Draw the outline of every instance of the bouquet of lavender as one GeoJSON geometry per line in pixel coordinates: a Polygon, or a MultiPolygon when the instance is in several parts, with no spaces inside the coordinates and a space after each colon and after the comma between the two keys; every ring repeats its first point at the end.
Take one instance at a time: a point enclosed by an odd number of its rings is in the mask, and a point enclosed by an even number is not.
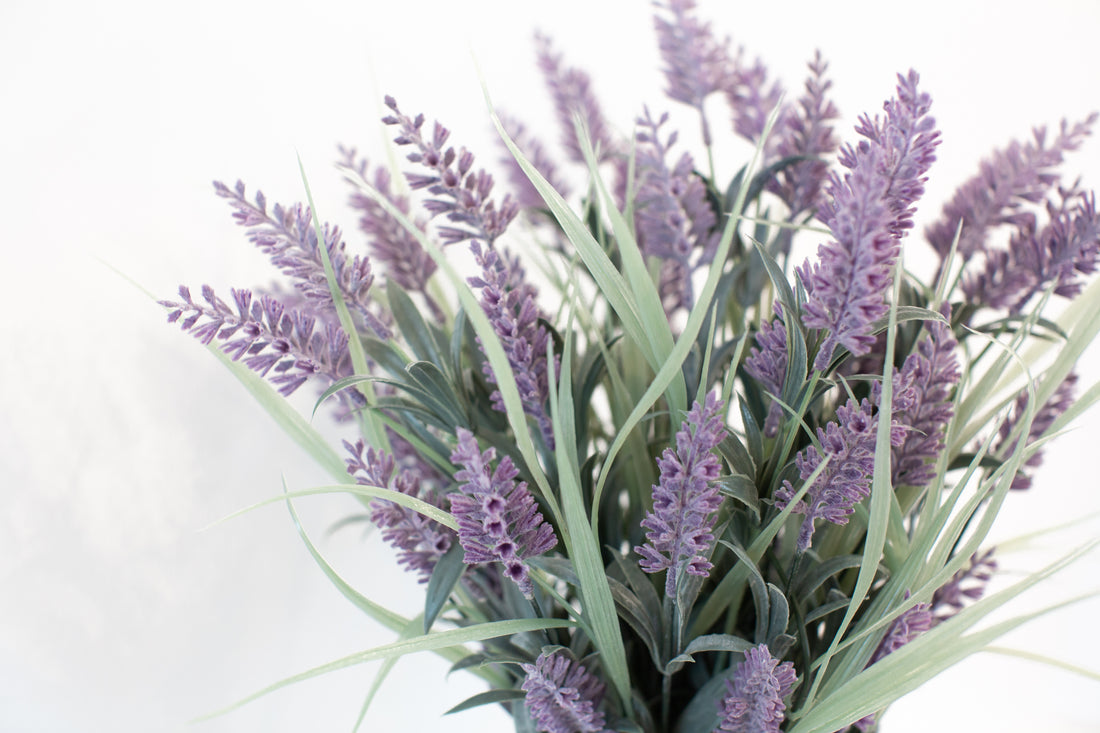
{"type": "Polygon", "coordinates": [[[1044,444],[1100,397],[1097,387],[1076,391],[1074,364],[1100,328],[1100,289],[1083,287],[1100,254],[1100,221],[1093,193],[1062,181],[1057,168],[1091,130],[1097,116],[1000,148],[961,186],[923,236],[912,233],[914,216],[940,137],[917,72],[902,73],[881,114],[861,116],[852,136],[837,130],[826,61],[814,56],[802,95],[787,99],[762,64],[734,51],[697,17],[692,0],[658,3],[655,22],[669,99],[697,110],[705,160],[692,158],[663,113],[644,108],[627,140],[606,123],[584,72],[567,66],[548,38],[536,37],[537,60],[559,114],[567,160],[587,183],[574,196],[555,158],[515,119],[491,112],[507,156],[509,192],[501,195],[469,150],[451,145],[446,127],[406,113],[388,96],[385,122],[408,159],[405,194],[387,171],[342,148],[339,168],[351,185],[367,249],[352,255],[339,228],[319,222],[314,205],[270,206],[261,193],[215,184],[252,240],[295,286],[290,290],[180,293],[168,316],[215,350],[338,484],[284,494],[293,497],[340,491],[359,498],[402,565],[426,587],[423,614],[402,618],[344,583],[302,532],[320,567],[352,603],[401,635],[398,641],[310,670],[256,694],[351,664],[429,650],[485,680],[490,689],[456,706],[502,705],[520,731],[869,732],[887,705],[1030,617],[981,625],[990,613],[1092,547],[1078,548],[1050,567],[983,598],[998,563],[983,541],[1009,492],[1026,489],[1044,444]],[[340,456],[282,399],[309,382],[354,435],[340,456]],[[727,129],[706,119],[704,102],[717,93],[729,100],[733,132],[756,147],[752,160],[730,175],[715,172],[710,143],[727,129]],[[902,268],[902,245],[916,238],[930,246],[936,265],[925,279],[902,268]],[[804,260],[794,250],[807,239],[818,247],[804,260]],[[1069,300],[1055,317],[1047,306],[1069,300]]]}

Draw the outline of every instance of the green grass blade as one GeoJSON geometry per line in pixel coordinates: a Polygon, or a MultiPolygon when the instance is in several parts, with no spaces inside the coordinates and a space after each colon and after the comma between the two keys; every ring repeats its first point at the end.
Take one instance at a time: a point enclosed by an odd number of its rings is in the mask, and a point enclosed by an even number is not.
{"type": "Polygon", "coordinates": [[[293,684],[338,670],[373,661],[425,651],[438,651],[459,646],[463,644],[522,633],[555,628],[567,628],[575,626],[575,622],[559,619],[540,619],[536,618],[491,622],[424,635],[414,638],[401,640],[350,655],[310,669],[272,684],[226,707],[197,719],[196,722],[223,715],[261,697],[293,684]]]}

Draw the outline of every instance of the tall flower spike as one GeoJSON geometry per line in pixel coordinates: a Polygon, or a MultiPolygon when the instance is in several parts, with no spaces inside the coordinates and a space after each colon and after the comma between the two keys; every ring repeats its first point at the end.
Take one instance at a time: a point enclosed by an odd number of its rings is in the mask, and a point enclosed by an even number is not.
{"type": "MultiPolygon", "coordinates": [[[[179,292],[182,302],[160,301],[169,311],[168,322],[180,322],[182,328],[196,336],[203,344],[209,344],[216,338],[223,343],[221,349],[235,361],[243,359],[246,366],[272,382],[284,396],[290,395],[310,378],[319,377],[326,385],[351,375],[352,371],[347,345],[347,337],[339,325],[331,322],[318,329],[317,319],[300,311],[285,308],[278,300],[266,295],[255,300],[249,290],[232,289],[234,308],[218,298],[210,286],[203,286],[202,293],[205,305],[194,301],[187,287],[181,285],[179,292]]],[[[362,407],[361,396],[353,390],[341,391],[342,398],[362,407]]]]}
{"type": "Polygon", "coordinates": [[[722,503],[722,497],[714,483],[722,466],[713,451],[725,437],[724,419],[725,403],[719,400],[715,392],[710,392],[702,406],[696,401],[675,436],[676,450],[667,448],[658,462],[660,473],[658,484],[653,486],[653,509],[642,521],[640,525],[650,530],[646,535],[646,544],[633,548],[641,557],[639,564],[643,571],[651,573],[667,570],[665,591],[667,596],[675,597],[680,572],[706,577],[713,566],[708,559],[715,540],[712,533],[715,515],[722,503]]]}
{"type": "MultiPolygon", "coordinates": [[[[308,208],[299,204],[291,208],[275,204],[270,215],[267,210],[267,202],[262,192],[257,191],[252,202],[247,199],[243,182],[239,181],[233,189],[220,182],[213,182],[217,195],[228,200],[234,211],[233,218],[248,230],[248,237],[283,272],[291,278],[294,285],[313,306],[323,312],[332,312],[334,308],[311,213],[308,208]]],[[[367,327],[382,339],[390,337],[389,328],[372,312],[369,292],[373,279],[369,258],[347,257],[339,228],[325,224],[323,228],[324,246],[330,260],[337,285],[345,302],[352,311],[359,313],[367,327]]]]}
{"type": "MultiPolygon", "coordinates": [[[[837,420],[817,430],[819,442],[830,461],[803,498],[795,506],[792,511],[806,515],[797,540],[797,551],[804,552],[811,546],[815,519],[822,518],[835,524],[846,524],[855,504],[869,495],[873,471],[878,417],[872,414],[872,405],[868,399],[859,404],[850,399],[847,404],[837,408],[837,420]]],[[[801,480],[806,481],[821,463],[824,456],[811,444],[795,457],[801,480]]],[[[796,493],[791,483],[785,480],[781,488],[775,492],[776,506],[781,509],[787,506],[796,493]]],[[[894,446],[900,446],[907,432],[904,427],[891,425],[891,441],[894,446]]]]}
{"type": "MultiPolygon", "coordinates": [[[[876,649],[867,665],[869,667],[932,628],[934,621],[929,603],[917,603],[900,615],[894,620],[876,649]]],[[[865,733],[874,729],[879,714],[875,713],[856,721],[853,725],[860,731],[865,733]]],[[[905,599],[909,599],[910,595],[906,590],[905,599]]]]}
{"type": "Polygon", "coordinates": [[[710,24],[699,20],[694,13],[696,5],[694,0],[669,0],[665,3],[655,3],[656,8],[669,11],[671,18],[655,15],[654,20],[660,53],[665,65],[663,71],[668,84],[666,94],[672,99],[693,107],[699,112],[702,123],[704,145],[708,146],[712,143],[709,127],[703,112],[704,101],[710,94],[722,90],[726,85],[731,65],[728,48],[729,42],[721,43],[713,35],[710,24]]]}
{"type": "Polygon", "coordinates": [[[899,76],[896,99],[885,102],[886,118],[862,117],[857,130],[865,139],[856,146],[844,146],[839,157],[841,164],[850,170],[843,178],[833,173],[827,186],[831,201],[823,218],[836,240],[818,247],[818,262],[812,266],[807,261],[798,271],[809,295],[803,318],[804,325],[822,330],[826,335],[814,362],[814,369],[825,371],[837,345],[845,346],[855,357],[868,353],[874,342],[870,324],[887,313],[886,295],[900,250],[900,237],[912,226],[913,204],[923,191],[926,173],[934,159],[934,148],[939,142],[933,119],[927,115],[931,103],[929,95],[917,91],[918,75],[911,71],[907,77],[899,76]]]}
{"type": "MultiPolygon", "coordinates": [[[[1033,417],[1026,443],[1029,446],[1043,436],[1053,424],[1073,403],[1073,391],[1078,378],[1076,374],[1071,372],[1055,390],[1047,402],[1036,411],[1033,417]]],[[[993,453],[1003,458],[1013,454],[1018,443],[1018,438],[1010,440],[1011,435],[1023,417],[1029,401],[1027,390],[1022,390],[1017,398],[1009,418],[1002,422],[999,432],[1000,442],[993,453]]],[[[1023,490],[1031,487],[1031,477],[1021,470],[1013,479],[1010,489],[1023,490]]],[[[1043,458],[1041,450],[1037,450],[1024,464],[1029,467],[1035,468],[1041,465],[1043,458]]]]}
{"type": "Polygon", "coordinates": [[[711,260],[720,234],[712,231],[717,220],[707,201],[705,185],[694,173],[694,162],[686,151],[670,169],[667,159],[677,137],[675,131],[662,141],[660,129],[668,119],[667,112],[655,121],[646,107],[644,115],[637,120],[636,175],[638,183],[635,198],[635,221],[639,243],[645,253],[663,261],[659,291],[667,313],[680,308],[690,309],[694,304],[691,276],[695,269],[711,260]]]}
{"type": "Polygon", "coordinates": [[[385,96],[385,104],[394,113],[383,117],[383,123],[398,127],[399,133],[394,142],[401,146],[411,145],[415,150],[406,157],[429,170],[428,175],[405,173],[412,189],[425,189],[435,197],[424,202],[424,206],[433,216],[444,214],[449,221],[459,225],[440,227],[439,233],[445,245],[473,239],[480,239],[490,246],[505,230],[518,211],[516,203],[507,194],[498,206],[491,198],[493,178],[483,170],[472,171],[474,156],[464,148],[457,151],[452,147],[444,147],[451,133],[438,122],[434,123],[431,136],[425,137],[422,130],[425,121],[423,115],[411,118],[401,112],[393,96],[385,96]]]}
{"type": "Polygon", "coordinates": [[[596,97],[591,89],[591,80],[587,72],[571,67],[563,67],[561,54],[554,52],[551,41],[548,36],[537,32],[535,39],[538,65],[553,99],[561,131],[563,144],[571,159],[582,164],[585,162],[581,145],[578,139],[574,119],[577,115],[583,121],[599,162],[612,158],[621,147],[611,134],[596,97]]]}
{"type": "Polygon", "coordinates": [[[997,569],[998,563],[993,557],[994,547],[984,552],[975,552],[971,557],[967,566],[956,572],[948,582],[934,592],[931,604],[935,624],[941,623],[962,610],[968,601],[975,601],[983,596],[988,583],[997,569]]]}
{"type": "MultiPolygon", "coordinates": [[[[361,213],[359,227],[367,236],[368,247],[375,264],[380,264],[386,276],[407,292],[420,293],[436,318],[442,318],[442,312],[428,292],[428,283],[437,268],[435,262],[423,248],[417,238],[376,200],[356,189],[350,196],[350,205],[361,213]]],[[[392,190],[389,171],[382,167],[374,167],[372,184],[377,191],[406,216],[410,215],[409,197],[396,195],[392,190]]],[[[370,173],[366,159],[359,156],[354,149],[341,147],[340,166],[344,169],[347,180],[354,184],[357,177],[366,181],[370,173]]],[[[424,223],[420,220],[415,224],[422,233],[425,229],[424,223]]]]}
{"type": "Polygon", "coordinates": [[[804,94],[798,99],[797,108],[786,110],[774,133],[774,143],[769,145],[769,158],[781,159],[793,156],[804,156],[820,159],[799,161],[779,172],[768,184],[768,189],[787,204],[792,219],[802,212],[819,208],[822,182],[827,178],[828,164],[822,159],[837,150],[838,140],[831,123],[840,114],[827,95],[833,83],[826,76],[828,67],[819,50],[808,65],[810,74],[805,83],[804,94]]]}
{"type": "MultiPolygon", "coordinates": [[[[536,420],[547,447],[553,450],[555,446],[552,421],[545,407],[549,398],[549,378],[547,352],[550,343],[549,332],[539,321],[543,316],[537,305],[537,289],[524,280],[524,272],[518,260],[492,250],[483,250],[474,242],[473,250],[482,275],[468,279],[470,286],[481,291],[481,305],[500,340],[513,371],[525,413],[536,420]]],[[[506,410],[501,393],[497,390],[490,395],[494,409],[502,412],[506,410]]],[[[482,365],[489,383],[498,383],[488,360],[482,365]]],[[[555,380],[560,360],[555,354],[555,380]]]]}
{"type": "MultiPolygon", "coordinates": [[[[418,573],[420,583],[428,582],[436,565],[457,538],[452,530],[417,512],[390,501],[378,499],[370,504],[371,521],[382,530],[382,538],[398,551],[398,563],[410,571],[418,573]]],[[[394,457],[372,448],[366,449],[363,440],[359,440],[353,445],[345,440],[344,445],[351,457],[346,460],[348,473],[360,484],[392,489],[440,508],[441,503],[436,495],[421,485],[421,477],[413,471],[397,469],[394,457]]]]}
{"type": "Polygon", "coordinates": [[[720,709],[722,720],[717,730],[723,733],[780,733],[780,726],[785,718],[785,705],[782,699],[790,694],[797,681],[797,676],[792,662],[780,662],[774,658],[766,645],[762,644],[748,650],[731,679],[726,681],[727,692],[720,709]]]}
{"type": "Polygon", "coordinates": [[[1060,179],[1055,170],[1064,160],[1065,153],[1077,150],[1099,117],[1095,112],[1083,121],[1072,126],[1063,119],[1057,136],[1048,144],[1045,127],[1033,130],[1033,140],[1027,143],[1014,141],[1005,148],[997,151],[981,163],[979,173],[962,185],[945,206],[939,220],[925,230],[925,237],[942,259],[948,255],[961,221],[962,226],[957,251],[964,262],[985,249],[990,230],[1001,224],[1019,224],[1022,204],[1041,202],[1060,179]]]}
{"type": "Polygon", "coordinates": [[[768,118],[779,103],[783,95],[783,89],[776,81],[769,82],[767,69],[760,60],[756,59],[750,64],[744,59],[745,53],[743,48],[738,50],[736,57],[733,61],[731,74],[727,76],[725,92],[729,103],[733,111],[733,131],[755,146],[763,134],[768,118]]]}
{"type": "Polygon", "coordinates": [[[465,551],[464,562],[470,564],[499,562],[503,564],[505,575],[515,582],[525,597],[531,598],[533,589],[525,559],[550,551],[558,542],[551,525],[545,523],[525,482],[516,483],[517,470],[508,456],[502,458],[494,472],[490,465],[495,457],[495,450],[491,448],[481,453],[472,432],[458,427],[456,448],[451,456],[452,463],[460,468],[453,477],[460,483],[458,492],[450,494],[451,510],[459,526],[459,541],[465,551]]]}
{"type": "Polygon", "coordinates": [[[604,695],[605,685],[565,651],[559,650],[550,653],[543,652],[533,664],[521,664],[526,676],[521,686],[525,693],[525,703],[539,731],[546,733],[605,733],[605,715],[599,708],[604,695]]]}
{"type": "Polygon", "coordinates": [[[1100,215],[1096,209],[1095,194],[1073,189],[1059,189],[1060,202],[1047,201],[1048,223],[1039,229],[1035,215],[1029,212],[1019,214],[1007,250],[987,250],[984,270],[964,280],[963,290],[969,302],[996,308],[1006,307],[1018,314],[1032,297],[1042,292],[1053,283],[1055,293],[1067,298],[1077,295],[1083,287],[1079,275],[1095,272],[1100,256],[1100,215]]]}
{"type": "MultiPolygon", "coordinates": [[[[951,393],[960,376],[956,354],[957,342],[949,326],[937,321],[928,321],[929,337],[921,341],[916,351],[908,356],[900,372],[894,376],[894,422],[907,428],[902,444],[892,449],[892,486],[925,487],[935,476],[935,462],[943,448],[947,426],[954,414],[951,393]]],[[[881,383],[876,382],[873,388],[874,403],[878,403],[881,392],[881,383]]],[[[945,304],[942,315],[950,319],[950,306],[945,304]]]]}
{"type": "MultiPolygon", "coordinates": [[[[765,390],[775,396],[781,395],[786,377],[788,360],[786,327],[779,312],[771,321],[762,321],[755,335],[756,345],[751,348],[749,357],[745,361],[745,369],[748,374],[758,381],[765,390]]],[[[764,427],[764,434],[771,438],[776,435],[784,413],[778,402],[771,400],[764,427]]]]}

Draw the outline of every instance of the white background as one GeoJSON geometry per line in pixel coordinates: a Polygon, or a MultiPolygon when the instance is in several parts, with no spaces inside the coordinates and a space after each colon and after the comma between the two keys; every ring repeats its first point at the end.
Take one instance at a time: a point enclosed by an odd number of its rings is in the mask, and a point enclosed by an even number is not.
{"type": "MultiPolygon", "coordinates": [[[[554,2],[311,2],[41,2],[7,0],[0,9],[0,194],[4,215],[0,302],[0,566],[0,731],[166,731],[296,672],[392,639],[343,600],[312,563],[282,507],[276,504],[199,533],[201,527],[239,508],[279,493],[281,475],[296,489],[326,482],[209,354],[165,320],[163,311],[104,262],[161,297],[172,297],[178,284],[246,287],[271,282],[274,272],[233,223],[209,181],[242,178],[273,200],[291,203],[303,197],[294,155],[301,153],[322,217],[343,224],[353,245],[358,242],[343,183],[331,167],[337,142],[357,145],[382,161],[381,95],[396,94],[404,110],[440,119],[491,168],[498,161],[472,59],[475,55],[498,104],[520,115],[551,144],[558,136],[530,51],[531,32],[540,26],[556,38],[568,61],[590,70],[609,119],[626,131],[643,103],[666,109],[647,2],[554,2]]],[[[796,91],[815,46],[829,58],[846,141],[858,113],[875,112],[893,91],[894,73],[916,67],[930,92],[944,141],[917,222],[926,224],[983,155],[1036,125],[1081,118],[1100,106],[1100,73],[1094,53],[1100,2],[995,3],[737,3],[709,0],[700,10],[796,91]]],[[[897,704],[885,720],[887,731],[1100,731],[1100,684],[1034,663],[982,654],[897,704]]],[[[488,709],[439,720],[442,711],[480,689],[460,674],[444,682],[445,665],[423,655],[401,661],[363,727],[370,731],[507,731],[504,714],[488,709]]],[[[366,665],[284,689],[194,731],[350,730],[377,665],[366,665]]],[[[1050,450],[1046,467],[1030,493],[1012,497],[1000,538],[1100,510],[1094,442],[1100,418],[1092,416],[1050,450]]],[[[356,508],[347,498],[300,501],[306,526],[341,573],[364,593],[405,613],[415,613],[421,595],[412,579],[397,572],[385,548],[351,529],[326,537],[327,527],[356,508]]],[[[1094,599],[1027,626],[1004,643],[1100,671],[1094,621],[1100,606],[1094,599]]],[[[1017,609],[1098,588],[1095,554],[1017,609]]],[[[1065,170],[1100,186],[1100,142],[1092,138],[1065,170]]],[[[1055,552],[1096,533],[1092,527],[1045,544],[1055,552]]],[[[1013,573],[1035,566],[1047,555],[1004,558],[1013,573]]],[[[723,140],[720,160],[731,166],[745,151],[723,140]]],[[[1084,366],[1085,384],[1100,375],[1094,352],[1084,366]]],[[[684,116],[683,143],[697,143],[690,117],[684,116]]],[[[719,102],[710,114],[716,131],[725,113],[719,102]]]]}

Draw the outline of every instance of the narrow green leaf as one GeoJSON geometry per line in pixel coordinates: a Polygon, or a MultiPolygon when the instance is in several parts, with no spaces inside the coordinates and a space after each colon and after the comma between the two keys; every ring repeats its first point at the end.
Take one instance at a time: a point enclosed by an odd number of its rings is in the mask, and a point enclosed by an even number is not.
{"type": "Polygon", "coordinates": [[[489,704],[501,703],[524,698],[526,693],[521,689],[495,689],[474,695],[446,711],[443,715],[449,715],[489,704]]]}
{"type": "Polygon", "coordinates": [[[453,542],[450,548],[436,564],[432,571],[426,592],[423,625],[423,633],[428,634],[438,615],[446,603],[465,568],[463,547],[457,542],[453,542]]]}
{"type": "Polygon", "coordinates": [[[720,651],[742,653],[754,647],[753,643],[739,637],[727,634],[711,634],[697,637],[689,643],[681,654],[670,661],[670,665],[678,663],[695,662],[693,654],[709,651],[720,651]]]}
{"type": "Polygon", "coordinates": [[[281,680],[222,709],[201,717],[197,721],[205,720],[222,715],[281,688],[334,671],[356,665],[389,657],[398,657],[417,652],[442,650],[468,643],[533,631],[555,628],[569,628],[575,626],[575,622],[559,619],[515,619],[505,621],[491,622],[429,634],[412,639],[401,640],[350,655],[281,680]]]}
{"type": "Polygon", "coordinates": [[[419,309],[404,290],[390,278],[385,286],[390,309],[399,331],[417,359],[437,365],[446,365],[445,361],[437,349],[436,344],[429,327],[420,314],[419,309]]]}

